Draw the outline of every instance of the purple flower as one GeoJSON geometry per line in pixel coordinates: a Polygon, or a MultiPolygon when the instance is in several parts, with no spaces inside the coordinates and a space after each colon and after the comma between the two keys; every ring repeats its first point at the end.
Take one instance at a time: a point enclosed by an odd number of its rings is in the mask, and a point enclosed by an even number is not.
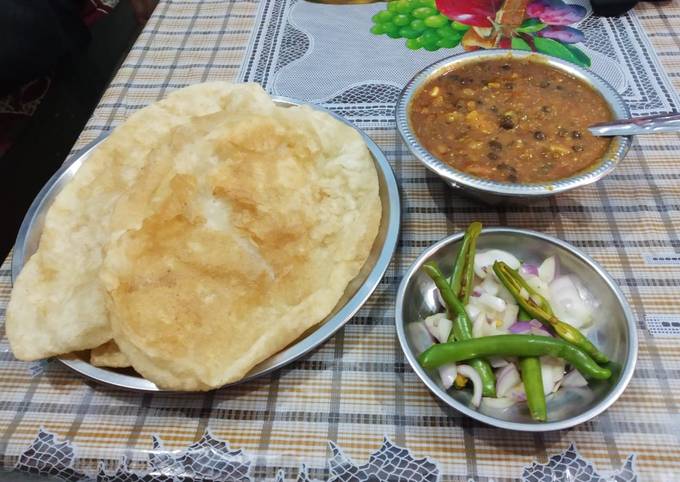
{"type": "Polygon", "coordinates": [[[544,23],[550,25],[564,26],[578,22],[584,18],[587,10],[582,6],[564,3],[562,0],[536,0],[528,5],[526,12],[528,16],[533,18],[537,18],[544,23]]]}
{"type": "Polygon", "coordinates": [[[568,26],[549,26],[537,32],[538,36],[555,40],[570,44],[575,43],[584,42],[585,37],[582,31],[568,26]]]}

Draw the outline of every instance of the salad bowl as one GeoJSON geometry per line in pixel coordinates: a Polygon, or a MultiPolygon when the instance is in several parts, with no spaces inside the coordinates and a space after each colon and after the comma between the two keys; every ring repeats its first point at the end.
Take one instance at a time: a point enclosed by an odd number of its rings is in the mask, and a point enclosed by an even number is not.
{"type": "Polygon", "coordinates": [[[612,277],[594,260],[576,248],[561,240],[538,232],[511,228],[484,228],[477,242],[477,253],[492,249],[503,250],[513,254],[527,266],[536,266],[549,257],[554,257],[559,277],[572,276],[593,296],[592,326],[586,334],[589,340],[609,357],[610,379],[591,382],[586,386],[563,386],[546,396],[547,420],[543,422],[533,420],[525,403],[499,404],[497,399],[484,398],[478,407],[474,406],[471,389],[446,388],[437,369],[424,369],[417,359],[422,349],[416,333],[408,326],[443,310],[434,283],[422,268],[424,264],[432,261],[438,264],[446,276],[450,275],[463,238],[463,233],[454,234],[439,241],[424,251],[407,270],[399,287],[395,307],[395,320],[398,337],[406,358],[416,374],[432,393],[448,406],[479,421],[496,427],[521,431],[541,432],[568,428],[587,421],[600,414],[615,402],[629,383],[635,367],[638,345],[635,319],[632,310],[612,277]]]}

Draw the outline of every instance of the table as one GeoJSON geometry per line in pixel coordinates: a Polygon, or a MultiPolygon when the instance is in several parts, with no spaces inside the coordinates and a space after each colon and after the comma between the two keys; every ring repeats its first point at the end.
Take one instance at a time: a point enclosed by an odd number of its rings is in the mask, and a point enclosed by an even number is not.
{"type": "MultiPolygon", "coordinates": [[[[395,257],[381,284],[363,309],[339,333],[313,353],[274,374],[236,387],[200,395],[155,395],[124,392],[85,381],[55,362],[31,364],[14,360],[2,329],[0,345],[0,468],[55,475],[71,481],[100,475],[101,480],[150,480],[154,474],[225,480],[512,480],[552,480],[566,468],[582,474],[584,480],[601,480],[616,473],[624,480],[680,480],[680,307],[680,137],[676,133],[637,139],[625,161],[614,174],[594,185],[529,205],[488,207],[459,195],[429,173],[405,150],[390,119],[396,82],[377,81],[372,85],[356,84],[334,71],[362,44],[330,43],[335,50],[322,69],[307,56],[311,46],[322,49],[324,31],[343,18],[349,28],[361,28],[371,15],[342,17],[343,8],[308,4],[298,1],[162,0],[100,102],[74,149],[78,150],[136,110],[187,84],[211,80],[256,80],[275,93],[295,93],[307,99],[325,95],[323,103],[363,127],[384,150],[401,184],[403,207],[402,234],[395,257]],[[421,250],[448,233],[459,231],[471,221],[534,229],[565,239],[598,260],[618,282],[637,315],[640,343],[638,364],[633,380],[619,401],[602,415],[573,429],[543,434],[512,433],[481,425],[437,403],[406,363],[394,333],[393,305],[400,276],[421,250]],[[337,80],[350,88],[331,98],[320,91],[337,80]],[[296,71],[307,61],[308,85],[297,82],[296,71]],[[322,27],[317,34],[300,25],[311,18],[322,27]]],[[[595,49],[607,53],[607,42],[618,45],[604,71],[614,83],[622,80],[616,64],[627,77],[627,99],[639,114],[680,108],[676,92],[680,87],[680,0],[662,4],[640,3],[633,15],[609,21],[586,20],[584,28],[595,49]]],[[[0,318],[4,315],[11,288],[9,257],[0,268],[0,318]]],[[[421,59],[401,49],[407,71],[421,59]]],[[[401,74],[399,65],[384,71],[397,80],[401,74]]]]}

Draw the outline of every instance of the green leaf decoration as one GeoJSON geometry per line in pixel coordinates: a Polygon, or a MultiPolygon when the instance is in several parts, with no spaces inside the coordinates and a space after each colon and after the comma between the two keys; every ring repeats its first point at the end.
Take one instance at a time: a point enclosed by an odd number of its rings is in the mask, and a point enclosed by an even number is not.
{"type": "Polygon", "coordinates": [[[511,47],[514,49],[520,50],[531,51],[531,47],[526,41],[521,38],[517,37],[513,37],[511,43],[511,47]]]}
{"type": "Polygon", "coordinates": [[[577,58],[576,64],[586,67],[591,67],[591,59],[581,50],[578,47],[568,44],[563,45],[572,52],[571,53],[577,58]]]}
{"type": "Polygon", "coordinates": [[[579,55],[574,52],[564,44],[552,39],[540,37],[534,37],[534,43],[537,51],[546,54],[550,55],[569,61],[578,65],[586,66],[591,65],[589,59],[579,50],[579,55]],[[588,60],[586,64],[584,64],[584,57],[588,60]]]}
{"type": "Polygon", "coordinates": [[[517,32],[528,33],[532,33],[537,32],[545,28],[547,25],[543,23],[539,20],[535,18],[530,18],[525,20],[520,27],[516,29],[517,32]]]}

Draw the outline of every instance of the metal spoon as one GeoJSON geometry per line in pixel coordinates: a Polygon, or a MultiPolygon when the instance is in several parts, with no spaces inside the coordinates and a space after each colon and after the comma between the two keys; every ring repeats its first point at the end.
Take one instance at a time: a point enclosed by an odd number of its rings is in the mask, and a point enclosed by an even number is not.
{"type": "Polygon", "coordinates": [[[665,114],[627,119],[623,119],[611,122],[594,124],[587,129],[595,136],[606,136],[650,134],[664,132],[680,132],[680,113],[670,113],[665,114]]]}

